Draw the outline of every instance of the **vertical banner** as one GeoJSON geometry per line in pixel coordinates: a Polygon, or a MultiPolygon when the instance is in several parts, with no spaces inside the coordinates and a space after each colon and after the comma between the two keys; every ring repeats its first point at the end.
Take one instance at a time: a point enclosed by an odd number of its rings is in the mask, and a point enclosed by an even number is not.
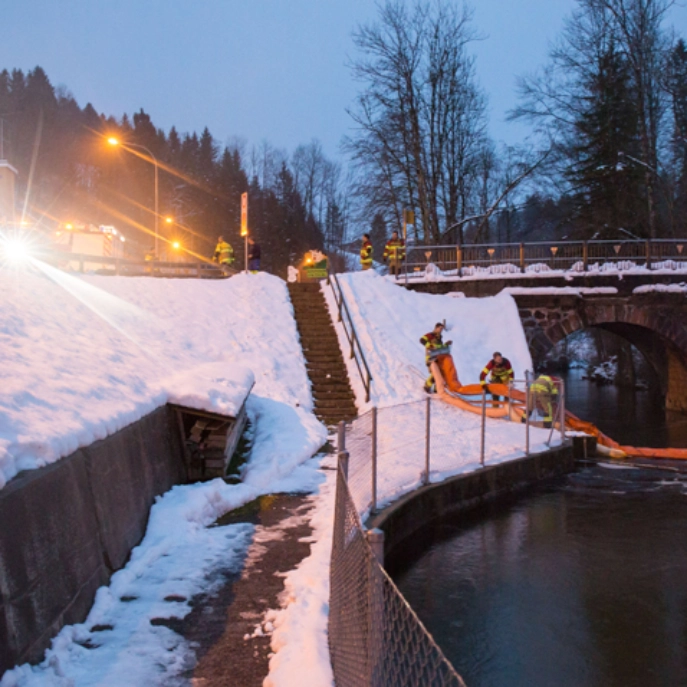
{"type": "Polygon", "coordinates": [[[241,196],[241,230],[240,235],[243,237],[247,236],[248,232],[248,193],[244,192],[241,196]]]}

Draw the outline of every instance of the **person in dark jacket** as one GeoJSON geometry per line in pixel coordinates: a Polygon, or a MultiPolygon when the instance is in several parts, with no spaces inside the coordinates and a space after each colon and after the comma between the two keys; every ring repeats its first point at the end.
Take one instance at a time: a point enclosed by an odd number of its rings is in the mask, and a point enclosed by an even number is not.
{"type": "Polygon", "coordinates": [[[250,236],[248,239],[248,270],[256,274],[260,269],[261,252],[260,245],[256,243],[250,236]]]}
{"type": "MultiPolygon", "coordinates": [[[[481,372],[480,377],[480,383],[483,387],[487,387],[487,383],[495,384],[499,384],[507,386],[514,378],[514,372],[510,361],[499,352],[494,352],[492,358],[486,365],[481,372]],[[489,382],[486,381],[489,374],[490,376],[489,382]]],[[[501,396],[492,393],[492,399],[495,401],[501,401],[501,396]]]]}

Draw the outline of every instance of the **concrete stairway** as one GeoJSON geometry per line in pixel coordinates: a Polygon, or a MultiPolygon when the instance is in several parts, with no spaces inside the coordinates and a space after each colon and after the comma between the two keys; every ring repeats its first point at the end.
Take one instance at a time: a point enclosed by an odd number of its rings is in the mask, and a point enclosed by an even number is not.
{"type": "Polygon", "coordinates": [[[309,376],[311,381],[315,407],[315,413],[326,425],[333,425],[342,420],[349,421],[358,416],[353,392],[350,386],[346,368],[339,345],[337,335],[332,323],[319,283],[292,283],[288,285],[309,376]]]}

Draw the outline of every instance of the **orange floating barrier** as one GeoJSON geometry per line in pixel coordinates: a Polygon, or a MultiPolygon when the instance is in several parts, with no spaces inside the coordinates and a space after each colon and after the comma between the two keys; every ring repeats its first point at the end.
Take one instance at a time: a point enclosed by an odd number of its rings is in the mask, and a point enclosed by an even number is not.
{"type": "MultiPolygon", "coordinates": [[[[483,394],[485,390],[480,384],[461,385],[456,372],[452,357],[446,354],[440,356],[431,364],[430,369],[436,383],[437,395],[440,399],[463,410],[478,414],[482,414],[483,394]]],[[[687,460],[687,449],[634,447],[620,444],[603,433],[593,423],[583,420],[566,410],[566,430],[581,432],[596,437],[599,451],[612,458],[620,459],[629,457],[682,460],[687,460]]],[[[499,401],[489,400],[485,412],[488,417],[495,418],[509,417],[515,421],[519,421],[524,411],[526,398],[523,392],[501,384],[490,384],[485,388],[488,393],[504,397],[506,400],[499,401]]]]}

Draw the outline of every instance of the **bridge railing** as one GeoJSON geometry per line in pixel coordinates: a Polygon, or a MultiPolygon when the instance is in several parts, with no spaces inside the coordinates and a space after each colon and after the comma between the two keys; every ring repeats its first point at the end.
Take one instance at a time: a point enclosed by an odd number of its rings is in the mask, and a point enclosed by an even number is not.
{"type": "Polygon", "coordinates": [[[549,271],[566,271],[583,272],[609,269],[629,269],[635,267],[643,267],[648,269],[687,268],[687,239],[657,239],[612,241],[608,240],[535,242],[521,243],[436,245],[412,245],[408,247],[405,269],[408,276],[425,271],[430,263],[449,276],[466,276],[482,272],[499,273],[519,273],[549,271]]]}

